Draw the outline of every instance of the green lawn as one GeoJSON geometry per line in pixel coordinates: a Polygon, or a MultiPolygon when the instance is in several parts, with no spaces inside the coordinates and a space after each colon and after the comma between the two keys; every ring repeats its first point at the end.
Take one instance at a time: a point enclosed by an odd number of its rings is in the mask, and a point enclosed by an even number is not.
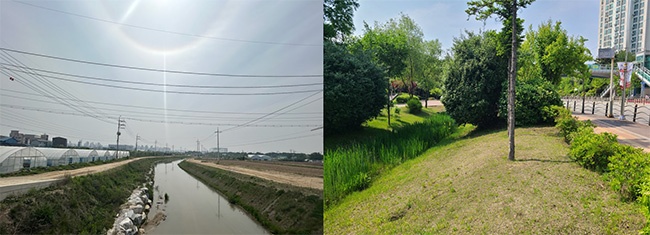
{"type": "Polygon", "coordinates": [[[378,135],[378,133],[391,131],[392,129],[401,127],[407,124],[413,123],[425,120],[428,117],[435,113],[444,112],[444,107],[440,106],[430,107],[428,108],[423,108],[421,113],[415,115],[408,112],[408,108],[404,107],[401,107],[400,114],[395,114],[394,107],[391,111],[391,123],[390,127],[388,126],[386,109],[382,109],[380,115],[363,123],[360,130],[338,135],[327,136],[324,141],[325,143],[325,149],[333,149],[340,146],[348,145],[348,144],[378,135]]]}
{"type": "Polygon", "coordinates": [[[635,234],[643,227],[644,219],[637,204],[621,202],[617,193],[611,190],[599,174],[585,169],[567,158],[568,148],[554,127],[517,128],[516,137],[517,162],[507,161],[508,143],[506,130],[481,133],[430,149],[420,157],[406,162],[382,174],[368,189],[350,195],[324,213],[325,234],[448,234],[452,233],[479,234],[635,234]]]}

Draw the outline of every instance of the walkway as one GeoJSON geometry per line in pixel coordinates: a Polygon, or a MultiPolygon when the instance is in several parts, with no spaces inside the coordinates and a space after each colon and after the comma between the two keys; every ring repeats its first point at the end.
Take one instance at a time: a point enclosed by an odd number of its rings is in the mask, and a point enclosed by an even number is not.
{"type": "Polygon", "coordinates": [[[615,118],[608,118],[602,115],[580,114],[580,112],[573,112],[573,115],[577,117],[580,120],[590,120],[597,126],[595,129],[596,133],[608,132],[617,135],[620,143],[626,144],[641,148],[646,152],[650,152],[650,126],[644,124],[632,122],[628,120],[619,120],[615,118]]]}

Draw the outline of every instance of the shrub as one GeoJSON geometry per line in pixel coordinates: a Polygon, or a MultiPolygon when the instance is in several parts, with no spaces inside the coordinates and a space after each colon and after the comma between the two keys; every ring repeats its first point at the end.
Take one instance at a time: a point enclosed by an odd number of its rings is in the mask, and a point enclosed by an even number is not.
{"type": "Polygon", "coordinates": [[[410,113],[415,114],[420,113],[422,109],[422,105],[419,99],[415,98],[411,98],[407,103],[408,108],[410,113]]]}
{"type": "Polygon", "coordinates": [[[630,201],[635,199],[641,195],[641,187],[643,182],[649,174],[650,166],[650,154],[646,154],[640,149],[625,145],[618,144],[618,149],[613,156],[609,157],[608,172],[607,177],[613,190],[619,192],[623,199],[630,201]]]}
{"type": "MultiPolygon", "coordinates": [[[[546,116],[545,115],[544,107],[553,106],[561,106],[562,102],[559,95],[555,90],[555,87],[549,82],[542,79],[532,79],[530,80],[518,81],[516,85],[515,118],[516,117],[516,126],[525,126],[546,123],[552,123],[553,119],[546,116]]],[[[505,120],[507,117],[507,89],[504,89],[501,96],[499,108],[499,117],[505,120]]]]}
{"type": "Polygon", "coordinates": [[[388,86],[383,70],[376,65],[372,60],[370,55],[362,52],[350,53],[345,46],[328,41],[324,42],[324,62],[323,66],[324,72],[324,125],[326,134],[338,133],[360,128],[362,123],[372,117],[376,117],[380,112],[386,102],[386,90],[388,86]]]}
{"type": "Polygon", "coordinates": [[[442,89],[440,88],[434,88],[429,91],[430,92],[430,96],[434,98],[435,99],[440,99],[443,93],[442,89]]]}
{"type": "Polygon", "coordinates": [[[557,111],[561,113],[559,115],[556,119],[556,127],[559,129],[560,133],[564,138],[567,143],[571,143],[573,137],[575,132],[577,132],[581,128],[589,128],[593,130],[595,126],[590,120],[582,121],[577,120],[576,118],[570,115],[570,112],[568,114],[560,109],[557,111]]]}
{"type": "Polygon", "coordinates": [[[553,105],[549,105],[551,106],[546,106],[542,107],[542,115],[545,123],[546,122],[550,123],[552,122],[557,124],[557,121],[562,118],[570,118],[571,116],[571,111],[567,109],[563,106],[553,105]]]}
{"type": "Polygon", "coordinates": [[[394,113],[398,115],[400,114],[401,110],[398,106],[396,109],[395,107],[394,113]]]}
{"type": "Polygon", "coordinates": [[[447,113],[458,123],[470,123],[485,128],[496,125],[504,120],[498,119],[498,106],[501,93],[507,77],[507,70],[508,60],[506,56],[495,53],[500,45],[498,34],[492,30],[481,34],[467,33],[454,40],[454,44],[451,50],[454,56],[447,64],[448,68],[453,68],[444,73],[444,94],[441,99],[447,113]]]}
{"type": "Polygon", "coordinates": [[[599,172],[606,172],[609,161],[609,157],[615,155],[617,152],[617,146],[616,135],[608,133],[595,134],[592,127],[588,126],[580,127],[577,132],[573,134],[570,149],[569,156],[579,164],[585,168],[599,172]]]}
{"type": "MultiPolygon", "coordinates": [[[[399,95],[395,98],[395,103],[401,104],[405,104],[406,103],[411,99],[412,99],[410,94],[406,93],[403,93],[399,95]]],[[[418,99],[420,98],[416,95],[413,95],[413,98],[418,99]]]]}

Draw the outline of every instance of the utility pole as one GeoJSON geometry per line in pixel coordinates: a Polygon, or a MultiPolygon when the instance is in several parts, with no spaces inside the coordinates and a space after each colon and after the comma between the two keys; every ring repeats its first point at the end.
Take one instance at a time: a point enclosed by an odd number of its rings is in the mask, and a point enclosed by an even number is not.
{"type": "Polygon", "coordinates": [[[154,148],[153,151],[155,152],[157,148],[157,140],[155,140],[154,148]]]}
{"type": "Polygon", "coordinates": [[[136,139],[135,150],[137,153],[138,144],[138,140],[140,140],[140,137],[137,133],[136,135],[136,139]]]}
{"type": "Polygon", "coordinates": [[[200,140],[197,139],[197,152],[200,152],[200,140]]]}
{"type": "Polygon", "coordinates": [[[126,127],[125,120],[121,119],[121,116],[119,116],[118,119],[117,132],[117,136],[116,151],[115,155],[116,159],[118,157],[119,149],[119,138],[121,134],[120,129],[124,129],[125,125],[126,127]]]}
{"type": "Polygon", "coordinates": [[[219,139],[219,135],[221,132],[220,133],[218,126],[217,129],[215,132],[217,135],[216,141],[217,147],[217,157],[219,160],[220,156],[220,152],[219,139]]]}
{"type": "Polygon", "coordinates": [[[627,77],[629,72],[628,70],[628,66],[627,55],[628,53],[626,49],[625,51],[625,61],[623,71],[623,78],[622,76],[623,83],[621,97],[622,95],[621,101],[620,120],[625,120],[624,111],[624,107],[626,99],[626,95],[627,77]]]}
{"type": "Polygon", "coordinates": [[[615,52],[611,59],[610,78],[609,97],[609,110],[608,117],[611,118],[613,117],[613,101],[614,91],[613,72],[614,62],[615,56],[615,52]]]}

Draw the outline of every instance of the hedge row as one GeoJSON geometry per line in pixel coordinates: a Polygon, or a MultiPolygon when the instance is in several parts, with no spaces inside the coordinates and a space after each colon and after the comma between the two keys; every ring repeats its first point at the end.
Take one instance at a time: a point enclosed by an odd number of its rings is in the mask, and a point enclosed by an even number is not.
{"type": "Polygon", "coordinates": [[[572,117],[570,111],[560,106],[554,106],[546,110],[556,114],[556,126],[565,139],[570,145],[569,157],[585,168],[601,173],[614,191],[618,192],[624,201],[636,201],[642,205],[643,211],[646,218],[646,225],[640,233],[643,234],[650,234],[650,153],[644,153],[642,149],[620,144],[616,140],[616,135],[608,133],[595,134],[594,129],[594,125],[587,121],[579,121],[574,117],[572,117]]]}

